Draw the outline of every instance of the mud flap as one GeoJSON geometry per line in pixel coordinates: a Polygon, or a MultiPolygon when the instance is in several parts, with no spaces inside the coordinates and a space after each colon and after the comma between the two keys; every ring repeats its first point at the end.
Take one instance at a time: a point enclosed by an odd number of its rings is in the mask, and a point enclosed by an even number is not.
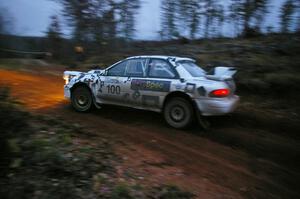
{"type": "Polygon", "coordinates": [[[101,107],[97,102],[96,104],[96,99],[94,95],[92,95],[93,97],[93,102],[94,106],[98,109],[101,109],[101,107]]]}
{"type": "Polygon", "coordinates": [[[208,118],[203,117],[200,112],[201,111],[196,111],[196,115],[198,123],[200,126],[204,131],[208,131],[209,130],[211,125],[210,126],[210,122],[206,119],[208,118]]]}
{"type": "Polygon", "coordinates": [[[98,109],[101,109],[102,108],[99,104],[95,103],[94,102],[94,106],[98,109]]]}

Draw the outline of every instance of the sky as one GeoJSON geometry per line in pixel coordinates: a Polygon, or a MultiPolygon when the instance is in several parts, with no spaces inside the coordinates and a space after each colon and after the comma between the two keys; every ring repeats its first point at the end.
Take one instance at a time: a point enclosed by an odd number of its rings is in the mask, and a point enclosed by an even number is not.
{"type": "MultiPolygon", "coordinates": [[[[17,35],[36,36],[44,36],[48,26],[50,22],[50,16],[55,15],[61,16],[61,11],[62,9],[60,5],[52,0],[0,0],[0,7],[6,11],[12,17],[13,21],[12,27],[13,29],[11,32],[17,35]]],[[[159,39],[158,31],[160,30],[160,0],[142,0],[142,6],[138,14],[136,24],[136,30],[135,39],[148,40],[154,40],[159,39]]],[[[278,29],[279,27],[279,20],[278,16],[280,7],[285,0],[270,0],[271,12],[266,15],[264,26],[266,27],[270,25],[278,29]]],[[[233,36],[233,27],[227,24],[223,27],[223,31],[226,36],[233,36]]],[[[71,29],[64,25],[62,29],[65,35],[70,35],[71,29]]],[[[220,0],[227,4],[231,0],[220,0]]],[[[60,20],[63,21],[63,17],[60,17],[60,20]]]]}

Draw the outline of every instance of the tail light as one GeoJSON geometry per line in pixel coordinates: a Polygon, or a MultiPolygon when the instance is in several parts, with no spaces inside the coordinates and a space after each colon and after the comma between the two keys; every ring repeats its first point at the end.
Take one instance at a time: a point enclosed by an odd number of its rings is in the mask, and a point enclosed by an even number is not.
{"type": "Polygon", "coordinates": [[[215,97],[219,98],[226,97],[230,94],[230,90],[228,89],[218,89],[216,90],[212,90],[214,91],[210,92],[209,96],[211,97],[215,97]]]}

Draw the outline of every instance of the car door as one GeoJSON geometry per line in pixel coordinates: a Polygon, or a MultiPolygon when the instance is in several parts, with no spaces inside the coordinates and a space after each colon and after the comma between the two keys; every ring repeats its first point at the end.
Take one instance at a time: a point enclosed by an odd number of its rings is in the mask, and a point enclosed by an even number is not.
{"type": "Polygon", "coordinates": [[[148,61],[147,72],[147,78],[132,79],[131,85],[132,89],[138,91],[140,96],[140,103],[144,108],[148,109],[157,109],[161,108],[164,99],[169,92],[170,92],[172,81],[178,81],[178,75],[175,70],[173,66],[166,60],[162,59],[157,59],[153,58],[148,61]]]}
{"type": "Polygon", "coordinates": [[[113,104],[123,105],[128,106],[135,106],[141,103],[140,102],[139,96],[131,87],[131,83],[133,78],[145,78],[147,73],[146,66],[146,59],[142,58],[137,58],[133,59],[126,60],[116,64],[107,70],[106,74],[103,81],[99,83],[101,84],[98,94],[102,103],[113,104]]]}
{"type": "Polygon", "coordinates": [[[127,77],[126,79],[125,73],[128,62],[129,61],[125,60],[118,63],[117,63],[108,69],[107,70],[105,75],[101,77],[99,89],[98,88],[97,95],[98,99],[101,103],[112,104],[118,104],[122,103],[122,95],[125,91],[124,92],[124,87],[127,77]]]}
{"type": "Polygon", "coordinates": [[[139,91],[134,85],[133,83],[137,81],[141,81],[146,79],[147,71],[147,59],[145,58],[134,58],[136,59],[132,59],[128,60],[128,63],[126,67],[125,75],[127,78],[124,84],[124,92],[122,97],[124,101],[127,105],[136,107],[138,108],[141,104],[142,100],[141,99],[141,95],[139,91]]]}

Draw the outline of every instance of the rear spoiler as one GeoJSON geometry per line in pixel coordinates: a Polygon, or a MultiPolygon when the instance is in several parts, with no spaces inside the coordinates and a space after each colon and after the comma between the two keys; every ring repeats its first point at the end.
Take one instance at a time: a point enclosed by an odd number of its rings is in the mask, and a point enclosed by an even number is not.
{"type": "Polygon", "coordinates": [[[215,67],[211,73],[213,74],[206,75],[207,80],[208,79],[215,80],[219,81],[228,80],[232,79],[234,75],[235,75],[237,71],[235,67],[228,67],[218,66],[220,67],[215,67]]]}

